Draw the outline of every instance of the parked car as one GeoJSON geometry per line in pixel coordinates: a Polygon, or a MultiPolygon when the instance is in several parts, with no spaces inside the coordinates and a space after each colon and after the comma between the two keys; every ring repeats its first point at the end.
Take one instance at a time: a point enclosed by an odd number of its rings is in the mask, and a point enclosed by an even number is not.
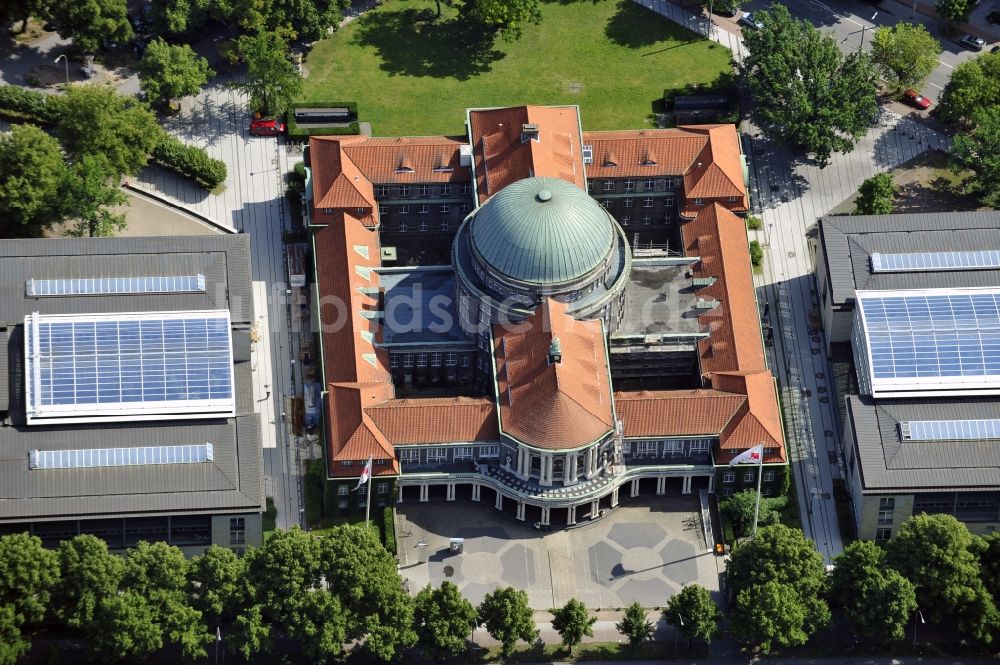
{"type": "Polygon", "coordinates": [[[751,12],[747,12],[742,16],[738,22],[742,26],[755,29],[759,29],[763,28],[763,23],[759,20],[754,17],[751,12]]]}
{"type": "Polygon", "coordinates": [[[995,53],[1000,52],[1000,46],[995,46],[991,48],[991,53],[995,53]]]}
{"type": "Polygon", "coordinates": [[[277,118],[259,118],[251,120],[249,131],[251,135],[258,136],[277,136],[284,133],[286,126],[284,122],[277,118]]]}
{"type": "Polygon", "coordinates": [[[986,42],[982,37],[969,34],[965,34],[959,41],[960,44],[968,48],[979,51],[985,46],[986,42]]]}
{"type": "Polygon", "coordinates": [[[47,32],[58,32],[58,24],[54,21],[47,21],[43,26],[43,30],[47,32]]]}
{"type": "Polygon", "coordinates": [[[917,91],[913,89],[906,89],[903,94],[903,101],[919,109],[924,110],[929,109],[932,104],[931,100],[922,95],[917,91]]]}

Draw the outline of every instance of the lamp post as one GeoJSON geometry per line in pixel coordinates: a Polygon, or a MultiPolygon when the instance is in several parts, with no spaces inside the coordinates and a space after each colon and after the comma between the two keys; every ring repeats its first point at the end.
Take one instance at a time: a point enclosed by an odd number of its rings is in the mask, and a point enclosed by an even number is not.
{"type": "Polygon", "coordinates": [[[55,63],[57,63],[61,60],[63,60],[65,64],[66,76],[66,80],[67,86],[70,82],[69,73],[68,59],[66,54],[62,54],[55,59],[55,63]]]}
{"type": "MultiPolygon", "coordinates": [[[[862,29],[861,40],[859,45],[859,49],[858,53],[860,54],[862,52],[864,40],[865,33],[867,26],[863,24],[862,29]]],[[[871,17],[870,21],[874,21],[877,16],[878,16],[879,12],[877,10],[871,17]]]]}
{"type": "Polygon", "coordinates": [[[675,628],[675,656],[678,652],[679,646],[679,637],[680,627],[684,626],[683,617],[678,613],[679,626],[675,628]]]}
{"type": "Polygon", "coordinates": [[[917,645],[917,618],[919,618],[921,623],[926,623],[924,617],[919,609],[916,608],[914,618],[914,625],[913,648],[915,652],[917,645]]]}

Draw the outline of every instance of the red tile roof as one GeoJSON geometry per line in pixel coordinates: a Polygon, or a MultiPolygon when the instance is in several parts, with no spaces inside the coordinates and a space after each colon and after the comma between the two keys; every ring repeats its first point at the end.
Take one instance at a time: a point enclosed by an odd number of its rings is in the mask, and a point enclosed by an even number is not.
{"type": "Polygon", "coordinates": [[[370,458],[374,460],[384,460],[385,464],[373,465],[373,471],[376,475],[398,473],[399,469],[392,446],[367,415],[364,408],[389,398],[392,393],[392,385],[384,383],[333,383],[328,386],[327,402],[329,455],[330,467],[327,472],[334,477],[355,477],[361,474],[361,467],[345,466],[341,462],[348,461],[363,462],[370,458]]]}
{"type": "Polygon", "coordinates": [[[462,397],[398,399],[387,401],[369,408],[365,411],[393,445],[486,441],[499,441],[499,434],[496,407],[493,400],[462,397]]]}
{"type": "Polygon", "coordinates": [[[718,436],[723,431],[746,400],[745,396],[709,389],[661,391],[619,391],[615,393],[615,403],[618,417],[623,422],[625,438],[665,436],[718,436]]]}
{"type": "Polygon", "coordinates": [[[576,321],[566,313],[568,305],[548,298],[521,324],[509,328],[500,324],[494,326],[494,358],[497,370],[496,383],[503,432],[531,446],[550,449],[576,448],[595,441],[610,432],[614,427],[613,406],[603,328],[600,320],[576,321]],[[561,362],[549,363],[550,346],[555,339],[559,340],[562,353],[561,362]]]}
{"type": "Polygon", "coordinates": [[[716,463],[728,463],[737,453],[762,443],[769,451],[764,462],[786,462],[783,444],[783,434],[773,376],[768,370],[749,374],[733,373],[717,373],[712,376],[712,385],[718,389],[746,395],[747,399],[720,437],[720,453],[716,457],[716,463]]]}
{"type": "Polygon", "coordinates": [[[372,138],[343,145],[343,150],[371,182],[378,184],[393,184],[471,182],[471,167],[461,165],[460,147],[465,144],[465,138],[435,136],[431,137],[372,138]]]}
{"type": "Polygon", "coordinates": [[[518,107],[470,110],[469,115],[469,128],[476,166],[478,199],[481,203],[511,183],[532,176],[547,176],[561,178],[586,190],[582,157],[581,131],[576,106],[520,106],[518,107]],[[538,140],[522,137],[522,127],[526,124],[538,125],[538,140]]]}
{"type": "Polygon", "coordinates": [[[334,214],[344,212],[348,213],[361,221],[366,226],[372,227],[376,225],[375,212],[377,208],[372,183],[344,152],[344,146],[361,139],[355,137],[332,139],[328,137],[312,137],[310,141],[313,199],[315,208],[320,211],[318,223],[325,223],[329,220],[323,211],[332,210],[334,214]]]}

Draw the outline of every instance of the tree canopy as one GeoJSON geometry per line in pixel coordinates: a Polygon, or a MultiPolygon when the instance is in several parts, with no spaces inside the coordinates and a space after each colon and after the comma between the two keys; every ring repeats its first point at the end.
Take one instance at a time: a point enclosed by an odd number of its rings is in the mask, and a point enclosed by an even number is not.
{"type": "Polygon", "coordinates": [[[295,99],[302,93],[302,77],[288,56],[286,43],[282,37],[275,33],[262,32],[256,35],[239,37],[238,50],[247,67],[246,80],[234,82],[230,85],[247,96],[252,110],[266,115],[281,114],[288,110],[295,99]]]}
{"type": "Polygon", "coordinates": [[[538,633],[528,601],[526,592],[509,587],[500,587],[487,594],[478,608],[478,622],[484,625],[489,635],[501,643],[501,653],[506,657],[510,656],[516,643],[520,641],[531,642],[537,638],[538,633]]]}
{"type": "Polygon", "coordinates": [[[983,583],[978,558],[972,550],[974,543],[973,538],[966,527],[952,516],[940,514],[931,515],[921,514],[909,518],[887,545],[887,563],[915,585],[917,604],[932,621],[939,622],[947,618],[957,621],[960,630],[971,637],[986,642],[991,641],[991,632],[1000,626],[1000,616],[992,598],[983,583]]]}
{"type": "Polygon", "coordinates": [[[955,67],[940,99],[936,112],[941,119],[948,122],[970,125],[981,112],[992,107],[1000,105],[1000,52],[996,53],[984,53],[973,59],[964,61],[955,67]]]}
{"type": "Polygon", "coordinates": [[[526,23],[538,24],[542,18],[538,0],[463,0],[462,14],[468,19],[480,25],[486,30],[498,32],[505,41],[514,41],[520,38],[526,23]]]}
{"type": "Polygon", "coordinates": [[[616,629],[627,638],[630,648],[635,648],[654,634],[654,623],[647,618],[645,609],[638,602],[634,602],[626,608],[621,620],[616,625],[616,629]]]}
{"type": "MultiPolygon", "coordinates": [[[[730,520],[736,533],[736,537],[742,537],[749,536],[752,532],[754,516],[757,500],[757,490],[744,490],[724,499],[721,506],[722,511],[730,520]]],[[[780,517],[778,511],[788,500],[784,497],[761,497],[758,519],[758,526],[764,526],[778,522],[780,517]]]]}
{"type": "Polygon", "coordinates": [[[885,563],[885,551],[878,545],[870,541],[854,541],[833,561],[835,566],[831,578],[831,595],[842,608],[855,630],[870,637],[897,641],[903,638],[907,624],[917,607],[913,584],[885,563]]]}
{"type": "Polygon", "coordinates": [[[59,186],[63,180],[66,168],[59,142],[37,126],[14,124],[9,134],[0,134],[0,237],[38,236],[53,222],[59,218],[59,186]]]}
{"type": "Polygon", "coordinates": [[[763,654],[768,654],[776,646],[788,647],[804,645],[812,631],[808,629],[810,609],[805,606],[800,595],[792,585],[771,580],[761,585],[741,590],[738,594],[732,620],[733,633],[740,639],[754,646],[763,654]]]}
{"type": "Polygon", "coordinates": [[[717,631],[722,614],[706,588],[696,584],[691,584],[686,586],[678,593],[671,597],[663,614],[664,621],[680,630],[688,639],[697,638],[709,643],[717,631]]]}
{"type": "Polygon", "coordinates": [[[752,110],[753,117],[767,135],[775,139],[800,147],[825,166],[833,152],[848,152],[871,125],[878,114],[876,72],[868,56],[864,54],[842,55],[834,38],[820,32],[808,21],[793,18],[783,5],[773,4],[767,10],[753,13],[764,24],[760,30],[744,31],[743,38],[749,54],[738,67],[754,99],[752,110]]]}
{"type": "Polygon", "coordinates": [[[248,573],[248,558],[237,556],[231,549],[214,546],[208,548],[205,553],[192,559],[188,569],[188,593],[192,606],[201,613],[205,630],[211,635],[219,626],[230,626],[222,635],[224,646],[229,653],[239,653],[246,660],[263,650],[268,643],[271,628],[263,620],[260,607],[253,604],[255,589],[248,573]]]}
{"type": "Polygon", "coordinates": [[[209,66],[205,58],[197,56],[189,45],[171,45],[160,39],[155,39],[149,43],[138,65],[138,73],[140,84],[147,94],[151,102],[166,105],[170,99],[197,94],[201,88],[215,73],[209,66]]]}
{"type": "Polygon", "coordinates": [[[971,168],[974,173],[967,183],[971,190],[981,195],[983,202],[994,207],[1000,207],[1000,104],[980,112],[976,117],[976,124],[972,129],[956,135],[954,141],[954,155],[959,169],[963,166],[971,168]]]}
{"type": "Polygon", "coordinates": [[[50,601],[52,591],[59,579],[59,571],[58,560],[55,552],[44,548],[40,539],[25,533],[16,533],[0,537],[0,606],[4,605],[12,607],[17,624],[40,622],[44,617],[50,601]]]}
{"type": "Polygon", "coordinates": [[[103,237],[110,236],[127,226],[126,214],[113,212],[109,207],[124,205],[129,201],[119,188],[117,183],[118,177],[108,163],[107,158],[99,154],[87,154],[67,169],[61,189],[62,196],[61,201],[63,216],[69,220],[75,220],[75,224],[68,229],[68,235],[79,237],[103,237]]]}
{"type": "Polygon", "coordinates": [[[439,589],[434,589],[429,585],[419,591],[415,600],[414,626],[418,639],[418,643],[425,652],[439,660],[455,659],[468,649],[470,635],[477,625],[477,613],[475,607],[462,596],[457,586],[448,581],[443,581],[439,589]]]}
{"type": "Polygon", "coordinates": [[[941,52],[941,46],[937,39],[932,36],[922,24],[898,23],[891,27],[880,27],[875,30],[872,39],[872,59],[883,76],[900,88],[919,87],[938,65],[938,56],[941,52]]]}
{"type": "Polygon", "coordinates": [[[593,636],[593,626],[597,619],[595,616],[591,616],[583,602],[571,597],[563,607],[551,610],[553,616],[552,627],[560,635],[563,644],[571,655],[576,645],[580,643],[585,636],[593,636]]]}
{"type": "Polygon", "coordinates": [[[935,4],[935,10],[942,16],[952,22],[959,22],[965,20],[968,15],[971,11],[973,6],[971,0],[937,0],[935,4]]]}
{"type": "Polygon", "coordinates": [[[110,553],[105,541],[94,536],[83,534],[61,543],[57,551],[60,573],[60,581],[53,593],[54,614],[72,628],[84,629],[94,622],[95,613],[102,602],[118,592],[124,573],[124,562],[122,558],[110,553]]]}
{"type": "Polygon", "coordinates": [[[880,173],[865,180],[859,188],[858,196],[855,202],[856,208],[854,214],[863,215],[880,215],[892,213],[895,194],[897,189],[891,174],[887,173],[880,173]]]}
{"type": "Polygon", "coordinates": [[[72,40],[74,49],[81,52],[94,52],[103,44],[109,42],[125,43],[133,37],[133,31],[128,19],[126,0],[75,0],[71,2],[49,2],[49,13],[58,26],[58,32],[61,37],[72,40]]]}

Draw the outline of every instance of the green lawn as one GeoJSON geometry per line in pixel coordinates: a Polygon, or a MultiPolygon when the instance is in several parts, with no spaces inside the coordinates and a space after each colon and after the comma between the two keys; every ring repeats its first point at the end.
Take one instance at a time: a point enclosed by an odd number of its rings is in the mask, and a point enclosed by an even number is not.
{"type": "Polygon", "coordinates": [[[485,44],[481,35],[467,35],[448,6],[442,19],[435,19],[433,0],[387,0],[381,7],[356,19],[332,37],[318,43],[307,59],[306,101],[358,101],[360,119],[371,122],[374,136],[464,134],[464,110],[469,107],[529,104],[579,104],[583,125],[590,130],[651,127],[651,114],[666,90],[710,82],[731,71],[729,50],[703,39],[628,0],[542,0],[542,22],[527,26],[519,42],[485,44]]]}

